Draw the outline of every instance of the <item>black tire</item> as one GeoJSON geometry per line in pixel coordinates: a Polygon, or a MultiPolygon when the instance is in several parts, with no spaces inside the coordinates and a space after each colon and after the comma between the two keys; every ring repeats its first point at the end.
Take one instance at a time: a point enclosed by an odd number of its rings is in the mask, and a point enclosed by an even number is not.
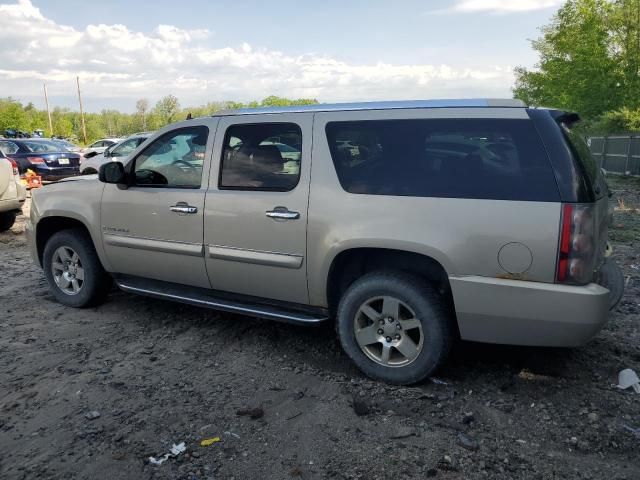
{"type": "Polygon", "coordinates": [[[417,383],[434,373],[446,359],[455,338],[455,328],[446,299],[439,295],[433,287],[421,278],[399,272],[374,272],[364,276],[353,283],[341,298],[337,314],[336,328],[343,349],[354,362],[367,376],[393,384],[403,385],[417,383]],[[354,326],[359,309],[367,300],[383,296],[390,296],[399,300],[411,309],[421,324],[423,335],[422,349],[411,362],[403,366],[383,366],[367,356],[357,342],[354,326]]]}
{"type": "Polygon", "coordinates": [[[625,282],[624,275],[622,271],[615,261],[608,258],[600,269],[598,283],[599,283],[609,290],[609,309],[612,310],[618,305],[621,300],[624,293],[625,282]]]}
{"type": "Polygon", "coordinates": [[[0,213],[0,233],[8,230],[14,225],[16,218],[16,212],[12,211],[10,212],[4,212],[0,213]]]}
{"type": "Polygon", "coordinates": [[[103,268],[95,250],[92,240],[86,231],[82,229],[61,230],[50,237],[45,246],[43,256],[43,270],[51,291],[57,301],[65,305],[77,308],[83,308],[97,305],[103,301],[109,292],[112,280],[110,276],[103,268]],[[54,254],[61,247],[68,247],[77,253],[84,271],[84,278],[81,288],[78,293],[72,295],[64,292],[55,282],[52,266],[54,254]]]}
{"type": "Polygon", "coordinates": [[[80,173],[83,175],[90,175],[97,174],[98,172],[98,171],[90,167],[87,168],[80,173]]]}

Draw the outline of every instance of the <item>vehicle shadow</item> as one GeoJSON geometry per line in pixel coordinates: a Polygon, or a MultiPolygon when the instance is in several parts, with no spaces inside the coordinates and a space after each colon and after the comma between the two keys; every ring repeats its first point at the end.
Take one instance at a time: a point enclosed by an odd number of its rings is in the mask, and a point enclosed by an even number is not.
{"type": "MultiPolygon", "coordinates": [[[[152,329],[169,328],[177,335],[192,329],[198,331],[196,337],[206,338],[224,330],[228,342],[232,342],[236,348],[260,355],[264,352],[279,352],[296,365],[305,365],[312,370],[331,375],[344,375],[354,378],[365,378],[342,350],[335,334],[333,322],[310,327],[270,321],[138,296],[114,290],[104,308],[130,311],[136,313],[130,317],[141,326],[152,329]]],[[[460,383],[476,380],[482,375],[511,377],[523,371],[536,375],[550,377],[566,377],[571,375],[570,365],[576,356],[575,349],[498,345],[459,341],[454,346],[448,359],[436,375],[460,383]]]]}

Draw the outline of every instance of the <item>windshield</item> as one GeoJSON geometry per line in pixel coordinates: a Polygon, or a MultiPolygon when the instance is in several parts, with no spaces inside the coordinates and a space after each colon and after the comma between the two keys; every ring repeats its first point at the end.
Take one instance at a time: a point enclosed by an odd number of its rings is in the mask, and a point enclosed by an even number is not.
{"type": "Polygon", "coordinates": [[[113,157],[117,157],[126,156],[137,148],[146,138],[133,138],[124,141],[116,146],[108,149],[113,157]]]}
{"type": "Polygon", "coordinates": [[[60,152],[62,148],[61,146],[53,142],[47,141],[24,141],[23,144],[30,152],[60,152]]]}

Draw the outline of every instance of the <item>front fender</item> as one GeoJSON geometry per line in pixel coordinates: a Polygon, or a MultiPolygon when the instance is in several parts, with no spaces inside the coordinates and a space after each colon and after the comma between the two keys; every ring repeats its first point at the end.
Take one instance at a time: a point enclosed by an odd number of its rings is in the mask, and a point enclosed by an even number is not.
{"type": "Polygon", "coordinates": [[[62,182],[46,186],[33,193],[30,220],[32,232],[29,240],[35,245],[38,238],[38,229],[48,221],[52,221],[56,218],[74,220],[82,224],[87,230],[92,240],[98,256],[105,270],[110,271],[111,269],[103,248],[101,231],[100,212],[101,201],[104,184],[96,181],[62,182]]]}

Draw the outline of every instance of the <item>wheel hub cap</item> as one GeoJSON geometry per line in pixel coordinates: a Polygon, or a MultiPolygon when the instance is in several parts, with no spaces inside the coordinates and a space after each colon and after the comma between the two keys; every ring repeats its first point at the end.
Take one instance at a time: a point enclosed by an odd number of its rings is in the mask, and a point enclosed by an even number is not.
{"type": "Polygon", "coordinates": [[[51,269],[56,286],[63,292],[68,295],[77,295],[81,290],[84,283],[84,270],[78,254],[71,248],[67,246],[61,246],[53,253],[52,260],[51,269]]]}
{"type": "Polygon", "coordinates": [[[422,324],[409,306],[397,298],[390,296],[383,296],[370,299],[363,303],[358,310],[354,319],[354,330],[356,341],[365,355],[378,364],[389,367],[400,367],[405,366],[413,362],[421,352],[424,342],[422,324]]]}

